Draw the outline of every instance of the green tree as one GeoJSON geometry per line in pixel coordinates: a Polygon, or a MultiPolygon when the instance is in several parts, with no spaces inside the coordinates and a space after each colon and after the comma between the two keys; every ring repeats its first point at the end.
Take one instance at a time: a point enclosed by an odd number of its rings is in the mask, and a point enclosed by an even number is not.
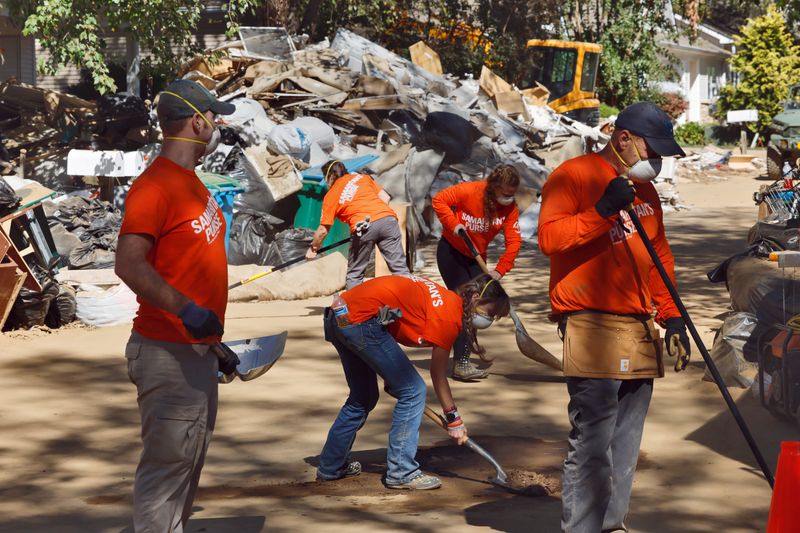
{"type": "Polygon", "coordinates": [[[740,80],[737,86],[730,85],[723,87],[720,93],[718,112],[721,118],[728,110],[739,109],[757,109],[759,113],[759,122],[747,124],[751,131],[766,131],[774,115],[781,111],[780,101],[787,97],[789,86],[800,81],[800,48],[795,44],[782,15],[774,5],[770,5],[764,15],[749,20],[735,38],[737,51],[730,59],[731,70],[739,75],[740,80]]]}
{"type": "MultiPolygon", "coordinates": [[[[107,38],[113,35],[123,35],[136,37],[142,50],[142,68],[157,72],[174,71],[180,62],[201,49],[195,38],[195,31],[203,15],[204,0],[8,0],[7,5],[15,19],[21,22],[24,35],[36,37],[50,53],[48,59],[40,58],[37,66],[42,73],[54,75],[64,66],[70,64],[87,69],[97,90],[102,94],[116,91],[116,85],[109,73],[107,51],[107,38]]],[[[226,34],[232,37],[238,30],[238,20],[241,15],[252,12],[258,4],[256,0],[227,0],[226,34]]]]}
{"type": "Polygon", "coordinates": [[[664,7],[664,2],[659,0],[565,0],[564,9],[569,16],[565,19],[567,36],[573,36],[575,40],[598,43],[603,46],[598,89],[601,99],[620,108],[639,100],[652,98],[653,89],[650,82],[669,79],[675,75],[671,63],[671,57],[664,57],[665,51],[658,41],[675,38],[676,32],[668,12],[664,7]]]}

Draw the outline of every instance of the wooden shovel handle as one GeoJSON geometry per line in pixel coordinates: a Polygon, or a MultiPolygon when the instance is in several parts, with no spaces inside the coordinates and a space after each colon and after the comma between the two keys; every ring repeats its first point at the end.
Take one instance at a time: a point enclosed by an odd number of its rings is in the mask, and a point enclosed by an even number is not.
{"type": "Polygon", "coordinates": [[[489,274],[488,268],[485,262],[477,250],[474,244],[468,235],[465,230],[459,230],[458,235],[464,240],[468,247],[473,257],[479,265],[484,273],[489,274]]]}
{"type": "Polygon", "coordinates": [[[447,426],[446,422],[443,417],[434,411],[433,409],[426,405],[425,408],[424,414],[430,419],[438,425],[447,431],[447,426]]]}

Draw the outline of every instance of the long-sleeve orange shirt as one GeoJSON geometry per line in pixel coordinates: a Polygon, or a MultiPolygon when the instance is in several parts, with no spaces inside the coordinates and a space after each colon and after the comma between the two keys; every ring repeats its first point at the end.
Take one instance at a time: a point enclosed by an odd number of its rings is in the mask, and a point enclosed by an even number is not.
{"type": "Polygon", "coordinates": [[[440,191],[432,200],[432,206],[443,226],[443,237],[455,248],[466,256],[473,257],[465,242],[452,232],[458,224],[463,224],[478,251],[485,260],[488,245],[502,228],[504,233],[506,249],[494,269],[503,275],[512,269],[522,243],[519,225],[519,213],[515,203],[505,206],[497,204],[494,218],[488,224],[485,216],[484,197],[487,185],[486,181],[461,183],[440,191]]]}
{"type": "MultiPolygon", "coordinates": [[[[608,183],[617,176],[613,167],[597,154],[589,154],[566,161],[550,175],[543,188],[538,230],[539,248],[551,258],[550,294],[552,311],[556,315],[583,310],[594,310],[617,314],[650,314],[655,303],[658,323],[680,314],[626,211],[606,219],[596,211],[595,204],[602,196],[608,183]],[[620,219],[628,231],[621,228],[620,219]]],[[[665,235],[662,212],[657,192],[651,183],[636,183],[635,211],[667,272],[674,283],[674,260],[665,235]]]]}

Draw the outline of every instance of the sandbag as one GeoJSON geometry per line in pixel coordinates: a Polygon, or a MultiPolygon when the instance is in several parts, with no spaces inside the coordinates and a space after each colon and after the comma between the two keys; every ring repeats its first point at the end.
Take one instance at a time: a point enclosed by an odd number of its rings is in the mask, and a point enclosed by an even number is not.
{"type": "Polygon", "coordinates": [[[21,205],[21,198],[7,182],[4,178],[0,177],[0,217],[13,212],[21,205]]]}
{"type": "MultiPolygon", "coordinates": [[[[275,272],[229,291],[228,302],[242,302],[280,300],[295,300],[329,295],[344,288],[347,265],[347,259],[342,253],[333,252],[312,261],[302,262],[283,271],[275,272]]],[[[248,278],[265,270],[263,266],[253,265],[229,266],[228,273],[229,284],[248,278]]]]}
{"type": "Polygon", "coordinates": [[[118,325],[132,322],[139,307],[136,296],[124,283],[120,284],[105,290],[89,284],[80,285],[80,290],[76,296],[77,309],[76,316],[82,323],[97,327],[118,325]]]}
{"type": "Polygon", "coordinates": [[[36,291],[23,287],[20,291],[13,305],[3,329],[7,330],[18,329],[29,329],[36,326],[41,326],[45,324],[45,319],[52,303],[59,293],[59,285],[53,278],[46,275],[39,281],[43,287],[41,291],[36,291]]]}
{"type": "Polygon", "coordinates": [[[277,154],[290,155],[299,159],[304,159],[308,154],[311,144],[311,139],[308,134],[301,129],[295,126],[287,124],[282,124],[271,129],[267,137],[267,145],[270,150],[277,154]]]}
{"type": "Polygon", "coordinates": [[[45,324],[51,328],[58,328],[75,321],[77,307],[76,296],[76,292],[73,288],[66,284],[58,284],[59,293],[51,303],[47,314],[45,318],[45,324]]]}
{"type": "Polygon", "coordinates": [[[86,269],[102,269],[113,268],[115,264],[115,249],[108,243],[101,240],[94,240],[75,247],[69,255],[68,264],[69,268],[73,270],[86,269]]]}

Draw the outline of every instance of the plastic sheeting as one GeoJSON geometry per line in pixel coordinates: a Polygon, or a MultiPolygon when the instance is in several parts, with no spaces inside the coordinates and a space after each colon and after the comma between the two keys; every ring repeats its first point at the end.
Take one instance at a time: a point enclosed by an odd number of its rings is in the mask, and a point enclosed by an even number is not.
{"type": "MultiPolygon", "coordinates": [[[[725,319],[715,338],[710,354],[720,373],[726,386],[730,387],[734,386],[742,388],[746,388],[752,385],[753,379],[742,375],[745,371],[753,368],[745,359],[745,349],[756,343],[751,340],[758,324],[755,314],[743,312],[736,312],[728,315],[725,319]]],[[[714,381],[707,368],[703,380],[708,381],[714,381]]],[[[751,355],[751,359],[757,357],[755,353],[751,355]]]]}
{"type": "Polygon", "coordinates": [[[21,197],[17,195],[13,188],[10,186],[4,178],[0,177],[0,216],[2,216],[15,211],[21,202],[21,197]]]}

